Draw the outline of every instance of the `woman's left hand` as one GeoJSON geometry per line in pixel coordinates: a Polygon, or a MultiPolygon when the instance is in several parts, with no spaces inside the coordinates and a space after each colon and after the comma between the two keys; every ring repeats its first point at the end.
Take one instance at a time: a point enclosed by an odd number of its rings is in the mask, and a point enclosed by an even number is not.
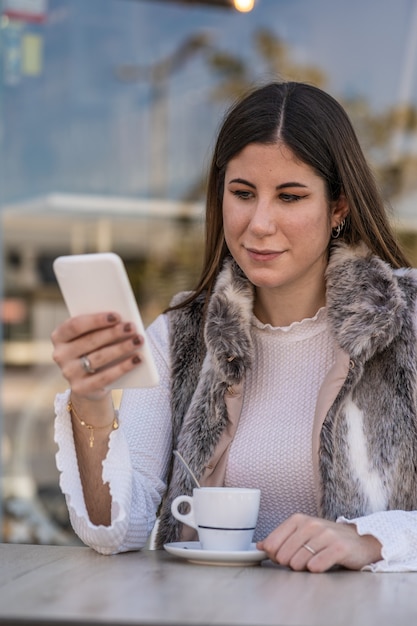
{"type": "Polygon", "coordinates": [[[359,535],[355,525],[351,524],[334,522],[301,514],[294,514],[282,523],[263,540],[257,543],[258,548],[265,551],[271,560],[281,565],[287,566],[297,571],[308,570],[312,572],[323,572],[336,565],[342,566],[354,570],[359,570],[366,565],[381,560],[381,543],[371,535],[359,535]]]}

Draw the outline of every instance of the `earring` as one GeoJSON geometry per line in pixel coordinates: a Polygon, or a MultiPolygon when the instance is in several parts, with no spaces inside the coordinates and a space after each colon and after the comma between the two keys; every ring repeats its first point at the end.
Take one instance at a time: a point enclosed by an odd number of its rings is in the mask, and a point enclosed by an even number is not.
{"type": "Polygon", "coordinates": [[[335,239],[339,237],[345,225],[345,219],[343,219],[337,226],[332,229],[332,233],[331,234],[333,239],[335,239]]]}

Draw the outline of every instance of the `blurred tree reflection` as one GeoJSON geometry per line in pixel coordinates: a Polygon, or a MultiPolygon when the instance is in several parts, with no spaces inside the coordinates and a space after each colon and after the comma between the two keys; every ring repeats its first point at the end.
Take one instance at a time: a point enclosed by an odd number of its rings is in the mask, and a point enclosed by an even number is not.
{"type": "Polygon", "coordinates": [[[318,67],[308,64],[303,64],[292,60],[290,47],[278,35],[267,29],[261,28],[254,32],[253,48],[255,55],[255,61],[260,60],[255,64],[231,53],[218,50],[214,50],[208,55],[207,59],[210,70],[221,81],[214,89],[213,95],[216,99],[227,100],[233,100],[243,94],[252,86],[258,83],[261,77],[267,77],[272,80],[281,80],[288,79],[313,83],[320,87],[324,87],[326,82],[325,74],[318,67]]]}

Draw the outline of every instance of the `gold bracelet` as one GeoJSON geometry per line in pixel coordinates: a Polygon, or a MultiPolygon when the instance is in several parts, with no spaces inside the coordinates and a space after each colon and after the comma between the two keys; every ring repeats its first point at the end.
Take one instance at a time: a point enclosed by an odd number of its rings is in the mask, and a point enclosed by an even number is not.
{"type": "Polygon", "coordinates": [[[111,423],[103,426],[93,426],[85,422],[78,414],[70,400],[67,404],[67,409],[70,414],[72,413],[81,425],[89,430],[89,447],[93,449],[94,443],[94,431],[108,428],[112,425],[112,430],[117,430],[119,426],[118,419],[117,415],[115,415],[111,423]]]}

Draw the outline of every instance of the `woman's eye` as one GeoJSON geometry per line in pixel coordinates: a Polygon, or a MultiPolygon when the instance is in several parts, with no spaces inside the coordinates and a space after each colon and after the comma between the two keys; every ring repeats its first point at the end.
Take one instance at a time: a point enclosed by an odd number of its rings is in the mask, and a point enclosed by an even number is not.
{"type": "Polygon", "coordinates": [[[284,201],[285,202],[295,202],[301,200],[302,196],[300,196],[295,194],[283,193],[285,194],[280,194],[280,199],[284,201]]]}
{"type": "Polygon", "coordinates": [[[233,193],[232,194],[237,197],[244,200],[251,198],[253,195],[251,191],[243,190],[235,190],[231,192],[233,193]]]}

